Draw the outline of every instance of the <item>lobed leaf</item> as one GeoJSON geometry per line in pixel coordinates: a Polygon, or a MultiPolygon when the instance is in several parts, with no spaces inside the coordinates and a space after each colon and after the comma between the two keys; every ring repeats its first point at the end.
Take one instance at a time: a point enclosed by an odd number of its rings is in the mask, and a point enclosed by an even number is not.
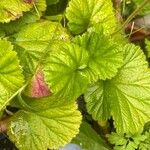
{"type": "Polygon", "coordinates": [[[15,35],[15,41],[14,43],[15,47],[14,47],[17,52],[19,57],[21,61],[21,65],[23,66],[24,73],[27,79],[28,76],[28,78],[33,76],[38,66],[42,65],[43,61],[49,52],[50,50],[50,46],[54,45],[54,41],[58,40],[62,40],[66,41],[70,38],[69,37],[64,28],[58,23],[51,22],[47,21],[42,21],[44,22],[33,23],[26,26],[20,30],[20,32],[15,35]]]}
{"type": "Polygon", "coordinates": [[[35,1],[34,7],[29,11],[24,13],[24,15],[18,19],[16,20],[14,20],[8,23],[0,23],[0,27],[2,31],[4,31],[7,35],[11,35],[15,33],[20,31],[25,25],[36,22],[38,20],[39,20],[42,14],[42,12],[46,10],[46,0],[37,0],[39,1],[35,1]]]}
{"type": "Polygon", "coordinates": [[[150,117],[150,113],[149,109],[150,105],[150,73],[145,57],[140,48],[135,46],[131,44],[127,44],[124,48],[124,63],[122,67],[114,78],[110,80],[104,81],[103,86],[100,84],[96,84],[101,86],[95,89],[99,89],[100,93],[91,92],[91,95],[86,95],[86,100],[88,109],[90,113],[94,116],[95,116],[95,119],[102,119],[101,115],[107,116],[106,118],[108,117],[107,112],[111,112],[112,118],[113,116],[115,126],[118,133],[135,133],[142,129],[145,123],[149,121],[150,117]],[[111,109],[108,111],[103,111],[106,107],[111,109]],[[96,105],[99,100],[99,104],[98,106],[96,105]],[[102,113],[106,113],[107,114],[102,114],[102,113]],[[105,100],[106,102],[103,101],[105,100]],[[102,106],[102,110],[101,109],[102,106]]]}
{"type": "Polygon", "coordinates": [[[132,150],[139,149],[140,144],[144,143],[144,142],[146,139],[147,138],[146,135],[143,135],[139,133],[137,134],[131,135],[133,134],[118,134],[113,132],[109,135],[108,136],[108,140],[110,143],[115,145],[114,148],[114,150],[132,150]]]}
{"type": "Polygon", "coordinates": [[[123,56],[121,47],[108,37],[103,34],[103,31],[97,31],[97,33],[92,31],[90,34],[90,32],[82,35],[75,38],[74,42],[78,44],[80,46],[84,48],[88,51],[89,55],[88,69],[90,70],[91,74],[91,79],[89,80],[97,80],[97,78],[105,80],[105,79],[109,79],[116,75],[118,70],[118,68],[120,68],[123,62],[123,56]]]}
{"type": "Polygon", "coordinates": [[[97,33],[93,32],[91,33],[87,33],[80,37],[76,37],[73,42],[74,42],[74,44],[70,44],[60,43],[60,46],[59,44],[56,51],[56,48],[51,52],[47,58],[47,61],[44,66],[44,72],[46,81],[51,89],[53,93],[58,95],[61,97],[67,97],[70,99],[75,99],[79,96],[84,93],[87,88],[88,84],[100,78],[101,79],[111,78],[116,75],[118,68],[122,66],[123,56],[119,46],[111,43],[110,44],[108,40],[102,33],[101,35],[97,33]]]}
{"type": "Polygon", "coordinates": [[[27,0],[1,0],[0,3],[0,22],[4,23],[5,22],[10,22],[11,20],[15,20],[23,15],[23,12],[29,11],[33,6],[34,0],[31,0],[31,2],[27,0]]]}
{"type": "Polygon", "coordinates": [[[106,99],[107,89],[106,89],[103,81],[99,81],[97,82],[96,83],[91,85],[87,90],[85,94],[85,98],[87,110],[92,116],[93,119],[95,120],[99,120],[104,121],[110,118],[111,114],[111,110],[110,101],[112,100],[106,99]]]}
{"type": "Polygon", "coordinates": [[[24,78],[23,80],[22,70],[20,66],[19,65],[19,61],[15,51],[13,51],[13,47],[10,42],[9,42],[5,40],[0,40],[0,75],[0,110],[4,109],[10,100],[11,96],[13,96],[15,92],[16,92],[23,86],[24,78]]]}
{"type": "MultiPolygon", "coordinates": [[[[68,103],[63,103],[59,98],[59,102],[57,104],[57,100],[51,98],[47,98],[46,102],[47,106],[45,108],[47,109],[39,109],[35,111],[20,110],[13,116],[9,125],[8,135],[13,142],[15,142],[16,146],[21,150],[47,150],[48,148],[52,149],[56,149],[70,142],[73,137],[79,132],[79,129],[81,121],[81,115],[77,108],[76,104],[74,102],[68,103]]],[[[41,104],[45,104],[40,100],[39,101],[35,100],[34,99],[35,103],[35,104],[31,104],[31,107],[36,105],[39,108],[41,108],[41,104]]]]}
{"type": "Polygon", "coordinates": [[[88,55],[87,51],[77,45],[73,44],[65,44],[65,42],[63,46],[61,43],[58,49],[59,50],[52,51],[47,59],[47,61],[44,66],[44,72],[46,81],[51,89],[53,91],[51,92],[58,95],[61,97],[66,97],[70,99],[74,99],[83,94],[86,89],[88,84],[88,80],[86,76],[86,69],[89,56],[88,55]]]}
{"type": "Polygon", "coordinates": [[[70,30],[73,34],[79,34],[84,32],[90,27],[96,24],[102,24],[105,30],[105,33],[112,33],[116,27],[116,18],[115,20],[113,9],[111,0],[72,0],[69,2],[69,6],[66,11],[66,16],[69,21],[68,26],[70,30]]]}

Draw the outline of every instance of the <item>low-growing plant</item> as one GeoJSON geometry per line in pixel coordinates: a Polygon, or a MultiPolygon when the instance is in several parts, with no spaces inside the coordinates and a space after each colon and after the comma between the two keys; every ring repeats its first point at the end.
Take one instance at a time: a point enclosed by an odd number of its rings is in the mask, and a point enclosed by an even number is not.
{"type": "MultiPolygon", "coordinates": [[[[114,144],[114,149],[119,150],[150,150],[149,130],[142,133],[144,125],[150,120],[150,72],[148,65],[147,57],[139,46],[130,43],[126,38],[123,30],[126,24],[132,20],[141,6],[146,5],[146,14],[148,11],[149,1],[146,0],[140,3],[133,0],[135,6],[135,10],[123,25],[116,18],[112,0],[10,0],[1,0],[0,3],[0,100],[0,131],[7,134],[10,140],[15,143],[16,147],[20,150],[37,150],[58,149],[69,143],[79,144],[83,150],[111,150],[114,144]],[[96,127],[88,125],[94,123],[96,127]]],[[[148,55],[150,49],[148,40],[145,41],[148,55]]]]}

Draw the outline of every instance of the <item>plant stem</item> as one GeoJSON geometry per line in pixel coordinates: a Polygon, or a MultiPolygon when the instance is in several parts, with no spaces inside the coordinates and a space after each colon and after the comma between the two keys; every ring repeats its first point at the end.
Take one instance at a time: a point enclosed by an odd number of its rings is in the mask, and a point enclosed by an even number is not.
{"type": "Polygon", "coordinates": [[[128,26],[128,24],[138,13],[141,9],[143,9],[144,6],[149,2],[150,2],[150,0],[144,0],[138,8],[137,6],[137,8],[127,19],[123,24],[122,26],[125,27],[127,24],[128,26]]]}
{"type": "Polygon", "coordinates": [[[127,19],[122,25],[121,28],[112,34],[113,35],[117,33],[128,25],[128,24],[138,13],[149,1],[150,3],[150,0],[144,0],[138,8],[137,6],[137,8],[127,19]]]}
{"type": "Polygon", "coordinates": [[[110,133],[110,125],[108,121],[109,120],[103,121],[98,120],[100,121],[97,122],[101,129],[102,134],[103,132],[104,137],[105,135],[110,133]]]}

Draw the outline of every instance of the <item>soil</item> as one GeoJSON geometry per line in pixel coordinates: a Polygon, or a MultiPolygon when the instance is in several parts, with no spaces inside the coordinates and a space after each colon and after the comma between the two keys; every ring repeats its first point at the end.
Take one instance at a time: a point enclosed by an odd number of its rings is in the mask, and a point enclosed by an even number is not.
{"type": "Polygon", "coordinates": [[[8,136],[2,133],[1,135],[0,133],[0,150],[17,150],[17,149],[13,143],[6,137],[8,136]]]}

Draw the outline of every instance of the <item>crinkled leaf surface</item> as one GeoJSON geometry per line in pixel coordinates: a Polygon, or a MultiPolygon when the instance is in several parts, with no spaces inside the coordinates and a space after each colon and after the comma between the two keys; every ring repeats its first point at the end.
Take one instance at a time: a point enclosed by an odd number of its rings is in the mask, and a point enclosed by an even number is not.
{"type": "Polygon", "coordinates": [[[81,125],[79,134],[73,139],[71,143],[74,143],[80,145],[81,148],[82,146],[82,149],[87,150],[110,150],[108,146],[106,146],[106,144],[103,140],[91,127],[88,123],[84,122],[81,125]]]}
{"type": "Polygon", "coordinates": [[[19,90],[23,84],[23,79],[22,70],[20,66],[19,67],[19,62],[17,56],[16,57],[16,52],[12,51],[13,49],[13,47],[10,42],[2,40],[0,40],[0,110],[4,108],[9,101],[9,99],[13,94],[19,90]]]}
{"type": "Polygon", "coordinates": [[[35,22],[40,19],[41,16],[43,11],[45,11],[46,7],[46,1],[44,0],[37,0],[39,1],[35,1],[35,6],[29,11],[24,13],[23,16],[16,20],[12,21],[9,23],[0,23],[0,27],[4,32],[5,30],[5,33],[9,35],[10,34],[12,34],[19,31],[22,27],[30,23],[31,23],[35,22]]]}
{"type": "Polygon", "coordinates": [[[139,149],[142,150],[149,150],[150,146],[150,131],[146,131],[144,134],[146,137],[145,141],[141,142],[139,146],[139,149]]]}
{"type": "MultiPolygon", "coordinates": [[[[133,45],[126,45],[124,48],[124,64],[117,75],[112,79],[104,82],[103,86],[100,84],[99,88],[104,88],[98,91],[100,91],[101,92],[96,94],[96,96],[92,95],[96,93],[92,93],[91,91],[91,95],[92,96],[88,95],[87,103],[88,108],[92,114],[98,116],[96,119],[102,114],[102,111],[106,106],[105,106],[103,99],[108,102],[108,104],[107,108],[109,108],[109,104],[111,106],[110,110],[113,118],[114,119],[114,123],[118,133],[125,133],[123,132],[129,133],[127,132],[133,133],[137,132],[142,129],[143,125],[148,121],[150,120],[150,108],[149,110],[150,104],[150,73],[145,57],[140,48],[133,45]],[[99,99],[99,106],[103,106],[102,110],[96,104],[98,103],[96,99],[99,99]],[[103,91],[103,95],[100,93],[103,91]],[[100,97],[105,97],[102,99],[103,98],[100,97]]],[[[107,115],[107,113],[102,115],[107,115]]]]}
{"type": "Polygon", "coordinates": [[[93,119],[98,120],[104,121],[108,119],[111,116],[110,111],[110,102],[105,97],[107,96],[105,96],[107,89],[105,89],[104,82],[102,81],[98,81],[98,82],[90,86],[87,90],[85,94],[85,99],[86,103],[87,111],[92,115],[93,119]]]}
{"type": "Polygon", "coordinates": [[[35,72],[36,67],[37,69],[37,65],[41,65],[41,63],[40,63],[47,55],[47,54],[50,50],[50,46],[53,45],[55,39],[56,40],[63,40],[65,41],[69,39],[69,37],[66,33],[62,26],[58,23],[51,22],[47,21],[44,21],[42,22],[30,24],[21,29],[21,31],[15,35],[15,40],[14,45],[15,43],[15,49],[17,52],[22,64],[24,72],[27,78],[28,77],[32,76],[35,72]]]}
{"type": "Polygon", "coordinates": [[[26,94],[27,95],[31,97],[38,97],[36,98],[48,96],[52,94],[50,90],[50,89],[45,81],[44,76],[44,75],[43,71],[40,67],[36,72],[32,78],[31,82],[28,86],[28,89],[27,87],[25,92],[26,94]]]}
{"type": "Polygon", "coordinates": [[[116,27],[115,19],[113,11],[112,4],[111,0],[72,0],[69,2],[69,6],[67,9],[66,16],[69,21],[68,25],[70,30],[75,34],[79,34],[82,33],[87,30],[87,28],[94,25],[98,23],[102,24],[104,28],[106,33],[112,33],[116,27]]]}
{"type": "Polygon", "coordinates": [[[88,64],[89,71],[90,69],[91,71],[91,79],[92,77],[94,81],[95,80],[98,78],[94,78],[98,76],[99,79],[103,79],[103,80],[112,78],[112,77],[116,75],[118,68],[121,67],[121,66],[123,62],[123,56],[121,48],[115,42],[111,40],[109,40],[109,37],[105,36],[101,30],[99,33],[93,32],[84,34],[84,35],[76,37],[74,41],[76,43],[80,46],[85,48],[88,52],[90,57],[88,64]]]}
{"type": "Polygon", "coordinates": [[[88,80],[86,76],[86,70],[88,59],[88,54],[86,50],[82,48],[77,45],[73,44],[67,44],[63,43],[65,44],[61,44],[57,51],[52,51],[47,59],[47,61],[45,65],[44,66],[44,72],[46,80],[52,91],[52,93],[56,94],[62,97],[67,97],[70,99],[76,98],[82,94],[85,90],[87,88],[88,80]]]}
{"type": "Polygon", "coordinates": [[[35,5],[37,9],[38,12],[39,10],[39,14],[40,13],[46,10],[47,5],[46,4],[46,0],[37,0],[39,1],[35,1],[35,5]]]}
{"type": "Polygon", "coordinates": [[[150,108],[149,110],[150,104],[150,70],[146,67],[148,67],[148,65],[145,59],[145,57],[141,49],[132,45],[128,45],[125,47],[125,51],[124,55],[125,57],[123,66],[116,77],[110,81],[108,81],[107,85],[109,93],[109,99],[111,100],[112,108],[112,115],[115,121],[115,125],[117,129],[118,132],[132,132],[130,133],[138,132],[138,130],[141,130],[143,126],[146,122],[150,120],[150,108]]]}
{"type": "Polygon", "coordinates": [[[17,32],[25,25],[29,23],[35,22],[37,19],[38,18],[34,15],[35,16],[31,15],[31,14],[30,10],[29,12],[27,12],[23,15],[24,16],[19,18],[19,19],[12,21],[9,23],[0,23],[0,28],[4,33],[8,35],[13,34],[17,32]]]}
{"type": "Polygon", "coordinates": [[[32,0],[31,1],[31,2],[27,0],[1,0],[0,3],[0,22],[8,22],[12,20],[14,20],[18,18],[23,15],[23,12],[29,11],[33,6],[34,1],[32,0]]]}
{"type": "Polygon", "coordinates": [[[129,139],[124,137],[124,133],[122,134],[120,134],[112,132],[112,133],[107,135],[108,139],[108,140],[111,144],[118,145],[119,145],[119,148],[124,147],[125,148],[127,144],[129,139]]]}
{"type": "Polygon", "coordinates": [[[59,98],[59,102],[51,98],[47,98],[47,106],[44,106],[45,109],[41,108],[42,104],[45,104],[40,100],[33,100],[35,104],[32,104],[29,106],[34,107],[32,106],[37,106],[37,110],[30,112],[32,111],[21,110],[16,113],[12,118],[10,123],[9,128],[8,134],[10,138],[16,145],[19,149],[20,150],[47,150],[48,148],[52,149],[56,149],[70,142],[76,135],[79,131],[79,129],[81,121],[81,115],[77,108],[76,104],[73,102],[67,103],[63,103],[59,98]]]}
{"type": "MultiPolygon", "coordinates": [[[[116,145],[112,148],[115,150],[134,150],[139,148],[139,144],[145,141],[147,137],[146,136],[139,133],[137,134],[131,135],[133,134],[119,134],[112,132],[114,133],[111,133],[108,137],[108,139],[110,143],[116,145]]],[[[143,148],[142,150],[144,150],[143,148]]],[[[148,150],[147,148],[146,150],[148,150]]]]}
{"type": "Polygon", "coordinates": [[[52,91],[52,93],[55,93],[63,97],[77,98],[79,95],[84,93],[86,88],[87,88],[87,84],[97,80],[98,78],[102,79],[111,78],[116,75],[118,68],[121,67],[123,59],[123,55],[121,50],[120,49],[117,45],[113,43],[108,43],[110,42],[104,35],[93,32],[92,33],[88,33],[84,35],[81,37],[77,37],[74,41],[75,44],[60,44],[60,48],[56,48],[59,50],[54,50],[49,56],[47,60],[47,62],[44,68],[45,76],[47,82],[52,91]]]}

